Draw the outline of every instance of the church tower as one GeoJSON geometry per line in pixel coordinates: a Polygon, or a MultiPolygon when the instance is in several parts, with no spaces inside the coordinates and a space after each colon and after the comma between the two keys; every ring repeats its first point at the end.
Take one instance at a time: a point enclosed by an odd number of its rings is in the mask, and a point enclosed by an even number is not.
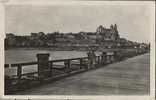
{"type": "Polygon", "coordinates": [[[102,33],[104,33],[104,28],[101,24],[96,30],[96,42],[99,43],[100,42],[102,37],[101,36],[102,33]]]}
{"type": "Polygon", "coordinates": [[[114,40],[118,40],[120,37],[118,33],[117,24],[115,24],[114,27],[115,33],[115,37],[116,39],[114,40]]]}
{"type": "Polygon", "coordinates": [[[103,33],[104,29],[104,28],[101,24],[96,30],[96,34],[98,34],[103,33]]]}

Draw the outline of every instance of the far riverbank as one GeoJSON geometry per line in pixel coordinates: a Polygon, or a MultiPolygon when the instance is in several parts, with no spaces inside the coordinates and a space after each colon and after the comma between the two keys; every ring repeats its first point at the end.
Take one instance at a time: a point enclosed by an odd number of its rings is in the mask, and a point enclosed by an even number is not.
{"type": "Polygon", "coordinates": [[[90,47],[11,47],[4,50],[45,50],[58,51],[88,51],[90,47]]]}

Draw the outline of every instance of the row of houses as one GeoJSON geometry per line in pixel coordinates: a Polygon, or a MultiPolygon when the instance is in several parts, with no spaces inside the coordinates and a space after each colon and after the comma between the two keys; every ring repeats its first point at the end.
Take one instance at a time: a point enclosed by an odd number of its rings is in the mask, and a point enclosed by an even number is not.
{"type": "MultiPolygon", "coordinates": [[[[97,28],[95,32],[87,32],[69,33],[63,33],[57,32],[49,33],[45,34],[44,32],[32,33],[29,34],[31,35],[23,36],[18,36],[12,33],[7,33],[6,35],[5,42],[5,46],[6,48],[13,47],[74,47],[85,47],[92,46],[96,47],[101,46],[107,48],[132,48],[139,47],[140,43],[135,42],[128,40],[124,38],[121,38],[118,32],[117,26],[116,24],[114,25],[110,25],[110,28],[106,28],[101,25],[98,27],[97,28]]],[[[147,45],[142,43],[142,45],[147,46],[147,45]]]]}

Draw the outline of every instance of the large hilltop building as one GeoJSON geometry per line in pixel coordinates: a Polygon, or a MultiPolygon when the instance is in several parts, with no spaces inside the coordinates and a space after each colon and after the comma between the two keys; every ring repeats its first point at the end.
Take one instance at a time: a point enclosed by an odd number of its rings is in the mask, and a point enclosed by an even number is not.
{"type": "Polygon", "coordinates": [[[109,29],[104,27],[101,25],[100,25],[96,30],[97,39],[101,41],[99,42],[106,41],[115,41],[119,40],[120,37],[119,36],[117,28],[117,27],[116,23],[115,25],[111,25],[109,29]]]}
{"type": "Polygon", "coordinates": [[[97,36],[96,41],[97,39],[96,43],[101,45],[106,48],[113,48],[117,46],[118,44],[119,39],[120,41],[120,37],[118,33],[117,25],[115,24],[116,25],[111,25],[110,28],[106,28],[101,25],[96,29],[96,38],[97,36]]]}

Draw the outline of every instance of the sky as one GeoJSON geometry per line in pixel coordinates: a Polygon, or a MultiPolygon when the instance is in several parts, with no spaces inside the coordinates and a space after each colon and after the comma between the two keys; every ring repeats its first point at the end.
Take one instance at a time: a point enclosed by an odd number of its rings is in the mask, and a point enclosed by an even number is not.
{"type": "Polygon", "coordinates": [[[111,24],[117,24],[119,33],[121,37],[126,38],[130,40],[140,42],[144,42],[148,43],[150,41],[151,25],[151,17],[150,6],[142,5],[49,5],[45,6],[39,5],[6,5],[5,8],[5,23],[5,29],[6,33],[14,33],[18,35],[30,35],[31,32],[40,32],[51,33],[57,31],[65,33],[70,32],[76,33],[81,31],[90,32],[95,32],[97,27],[100,25],[102,25],[107,28],[109,28],[111,24]]]}

